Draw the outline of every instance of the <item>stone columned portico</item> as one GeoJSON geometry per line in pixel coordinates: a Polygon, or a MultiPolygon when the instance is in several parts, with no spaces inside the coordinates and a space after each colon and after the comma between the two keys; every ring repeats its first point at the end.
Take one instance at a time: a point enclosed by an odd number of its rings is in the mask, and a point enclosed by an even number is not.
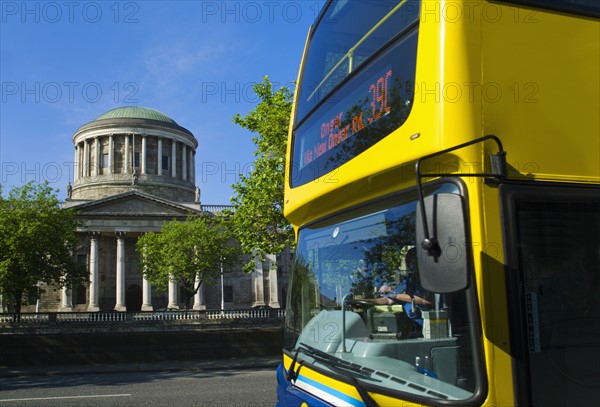
{"type": "MultiPolygon", "coordinates": [[[[87,311],[109,310],[126,311],[154,310],[151,287],[143,277],[143,270],[139,267],[140,255],[134,249],[139,237],[148,232],[159,232],[165,221],[184,220],[189,214],[201,211],[189,205],[178,204],[132,188],[131,191],[76,205],[82,225],[79,229],[81,240],[77,250],[77,258],[89,265],[90,281],[88,292],[87,311]]],[[[177,286],[170,287],[169,298],[177,298],[177,286]]],[[[203,304],[194,304],[201,310],[203,304]]]]}

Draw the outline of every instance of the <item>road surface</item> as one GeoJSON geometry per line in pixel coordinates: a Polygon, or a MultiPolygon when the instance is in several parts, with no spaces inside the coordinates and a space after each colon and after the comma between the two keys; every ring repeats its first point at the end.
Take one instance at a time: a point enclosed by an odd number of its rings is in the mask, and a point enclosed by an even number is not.
{"type": "Polygon", "coordinates": [[[165,363],[131,366],[121,365],[113,366],[80,367],[14,370],[3,369],[0,373],[0,407],[31,406],[154,406],[177,407],[181,406],[232,407],[240,406],[254,407],[273,406],[276,400],[275,359],[248,360],[246,364],[241,361],[215,361],[197,364],[192,362],[180,363],[165,363]]]}

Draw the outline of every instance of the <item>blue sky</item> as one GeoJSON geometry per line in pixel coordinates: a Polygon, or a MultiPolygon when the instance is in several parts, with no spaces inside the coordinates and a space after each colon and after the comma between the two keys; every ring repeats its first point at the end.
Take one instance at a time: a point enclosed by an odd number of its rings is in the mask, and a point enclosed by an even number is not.
{"type": "Polygon", "coordinates": [[[77,129],[110,109],[130,105],[147,106],[161,111],[192,132],[199,141],[196,157],[196,182],[202,190],[202,204],[228,204],[232,193],[230,185],[238,180],[238,172],[246,173],[251,167],[254,147],[251,134],[231,123],[235,113],[246,114],[258,103],[251,86],[267,74],[275,84],[291,86],[296,77],[308,29],[322,6],[324,0],[300,0],[296,1],[63,1],[42,2],[1,1],[0,72],[2,91],[0,110],[0,181],[5,192],[13,186],[32,180],[39,182],[48,180],[64,199],[67,182],[72,181],[73,144],[71,139],[77,129]]]}

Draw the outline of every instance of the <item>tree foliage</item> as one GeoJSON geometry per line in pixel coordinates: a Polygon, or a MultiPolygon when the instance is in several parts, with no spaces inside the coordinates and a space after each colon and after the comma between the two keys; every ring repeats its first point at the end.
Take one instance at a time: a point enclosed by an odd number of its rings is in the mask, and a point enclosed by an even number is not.
{"type": "MultiPolygon", "coordinates": [[[[283,215],[285,158],[286,154],[288,132],[292,103],[292,93],[288,88],[282,87],[275,92],[268,77],[264,77],[262,82],[255,85],[254,90],[260,101],[256,107],[245,116],[235,115],[233,122],[255,134],[251,140],[256,145],[254,167],[253,171],[247,175],[240,174],[240,180],[232,186],[235,194],[231,201],[234,207],[233,222],[235,226],[236,236],[244,253],[253,256],[257,253],[281,253],[286,245],[292,245],[294,241],[293,230],[283,215]]],[[[246,268],[250,267],[252,263],[249,263],[246,268]]]]}
{"type": "Polygon", "coordinates": [[[198,290],[202,283],[212,284],[220,273],[221,267],[229,267],[237,261],[238,254],[237,249],[233,244],[233,235],[226,220],[220,217],[203,215],[202,216],[190,217],[185,221],[173,221],[165,223],[160,232],[143,234],[136,244],[136,250],[139,254],[145,277],[156,291],[166,291],[170,281],[179,283],[182,287],[185,298],[186,309],[190,307],[191,300],[198,290]]]}
{"type": "Polygon", "coordinates": [[[5,199],[0,193],[0,291],[14,304],[16,313],[20,313],[22,303],[27,297],[37,295],[40,282],[49,285],[53,284],[70,287],[87,282],[88,274],[83,266],[78,266],[74,260],[73,249],[78,240],[76,232],[77,223],[74,211],[62,208],[54,190],[47,183],[37,184],[30,182],[23,186],[11,189],[5,199]]]}

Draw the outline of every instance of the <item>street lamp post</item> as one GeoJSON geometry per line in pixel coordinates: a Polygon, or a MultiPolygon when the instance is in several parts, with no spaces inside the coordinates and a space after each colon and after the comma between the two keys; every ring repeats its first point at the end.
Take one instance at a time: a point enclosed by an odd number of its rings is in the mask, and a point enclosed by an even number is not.
{"type": "Polygon", "coordinates": [[[221,285],[221,310],[224,310],[225,308],[224,295],[224,283],[223,262],[223,258],[221,257],[220,269],[221,285]]]}

